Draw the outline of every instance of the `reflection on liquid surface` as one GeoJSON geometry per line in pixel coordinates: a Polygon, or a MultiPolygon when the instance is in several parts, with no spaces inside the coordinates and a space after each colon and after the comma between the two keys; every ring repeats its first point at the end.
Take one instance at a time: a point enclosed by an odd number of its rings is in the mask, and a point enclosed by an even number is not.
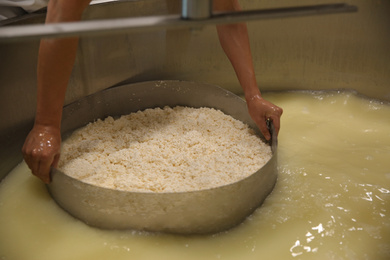
{"type": "Polygon", "coordinates": [[[240,226],[227,232],[211,236],[188,237],[169,235],[147,234],[128,231],[105,231],[89,227],[66,214],[53,202],[42,183],[32,176],[24,164],[17,167],[0,185],[0,259],[15,260],[52,260],[149,259],[244,259],[390,259],[390,105],[363,99],[349,93],[269,93],[266,98],[283,108],[282,127],[279,137],[279,177],[275,189],[262,206],[240,226]]]}

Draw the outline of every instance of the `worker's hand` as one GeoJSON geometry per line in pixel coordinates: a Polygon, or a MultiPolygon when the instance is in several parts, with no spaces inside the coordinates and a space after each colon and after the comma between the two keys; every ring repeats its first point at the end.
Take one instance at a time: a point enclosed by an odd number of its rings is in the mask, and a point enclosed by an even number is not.
{"type": "Polygon", "coordinates": [[[58,163],[60,154],[61,138],[60,129],[50,126],[38,125],[34,125],[33,129],[31,130],[26,139],[22,149],[24,159],[30,169],[31,169],[32,173],[46,183],[50,183],[50,170],[51,166],[56,167],[58,163]]]}
{"type": "Polygon", "coordinates": [[[267,140],[270,140],[271,136],[266,123],[267,120],[271,120],[275,128],[277,134],[279,133],[280,125],[280,118],[283,112],[282,108],[279,107],[264,99],[260,95],[256,95],[247,99],[247,104],[249,113],[251,117],[259,128],[261,132],[267,140]]]}

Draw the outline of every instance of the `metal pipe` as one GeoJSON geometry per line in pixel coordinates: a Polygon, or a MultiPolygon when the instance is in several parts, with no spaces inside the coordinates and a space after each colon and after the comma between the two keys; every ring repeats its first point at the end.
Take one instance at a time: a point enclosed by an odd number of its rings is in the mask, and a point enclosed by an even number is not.
{"type": "Polygon", "coordinates": [[[11,26],[5,26],[0,29],[0,42],[28,40],[35,40],[43,38],[59,38],[79,36],[86,36],[108,34],[137,32],[142,31],[148,31],[164,29],[193,28],[198,28],[203,26],[221,24],[245,22],[257,20],[318,15],[338,13],[356,12],[358,7],[345,4],[328,4],[321,5],[281,8],[232,12],[214,14],[210,17],[206,19],[182,19],[181,15],[174,15],[156,16],[133,18],[128,18],[105,20],[99,20],[75,22],[50,24],[11,26]]]}
{"type": "Polygon", "coordinates": [[[182,0],[182,18],[185,19],[206,19],[212,16],[212,0],[182,0]]]}

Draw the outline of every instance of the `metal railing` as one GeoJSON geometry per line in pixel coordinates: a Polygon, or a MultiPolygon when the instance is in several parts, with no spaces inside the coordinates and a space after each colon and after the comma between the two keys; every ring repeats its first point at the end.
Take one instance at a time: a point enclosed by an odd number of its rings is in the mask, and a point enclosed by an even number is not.
{"type": "Polygon", "coordinates": [[[245,22],[268,19],[307,16],[341,13],[356,12],[358,7],[342,3],[280,8],[255,10],[249,10],[234,12],[211,13],[211,0],[183,0],[182,10],[182,14],[174,15],[152,16],[143,17],[85,21],[62,23],[6,26],[0,27],[0,42],[28,40],[36,40],[42,38],[58,38],[78,36],[84,36],[135,32],[140,31],[167,29],[190,28],[199,28],[210,25],[245,22]]]}

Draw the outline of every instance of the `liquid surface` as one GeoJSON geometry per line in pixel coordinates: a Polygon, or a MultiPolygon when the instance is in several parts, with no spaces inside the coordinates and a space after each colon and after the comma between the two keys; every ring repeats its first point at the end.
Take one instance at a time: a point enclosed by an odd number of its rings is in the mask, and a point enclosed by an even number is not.
{"type": "Polygon", "coordinates": [[[106,231],[92,228],[73,218],[59,208],[48,194],[44,185],[36,178],[31,175],[25,164],[19,165],[0,185],[0,260],[75,260],[174,259],[243,259],[390,259],[390,105],[360,98],[350,93],[308,93],[296,92],[268,94],[266,98],[283,108],[282,127],[279,137],[279,177],[275,188],[262,206],[241,225],[227,232],[210,236],[182,236],[140,233],[129,231],[106,231]]]}

